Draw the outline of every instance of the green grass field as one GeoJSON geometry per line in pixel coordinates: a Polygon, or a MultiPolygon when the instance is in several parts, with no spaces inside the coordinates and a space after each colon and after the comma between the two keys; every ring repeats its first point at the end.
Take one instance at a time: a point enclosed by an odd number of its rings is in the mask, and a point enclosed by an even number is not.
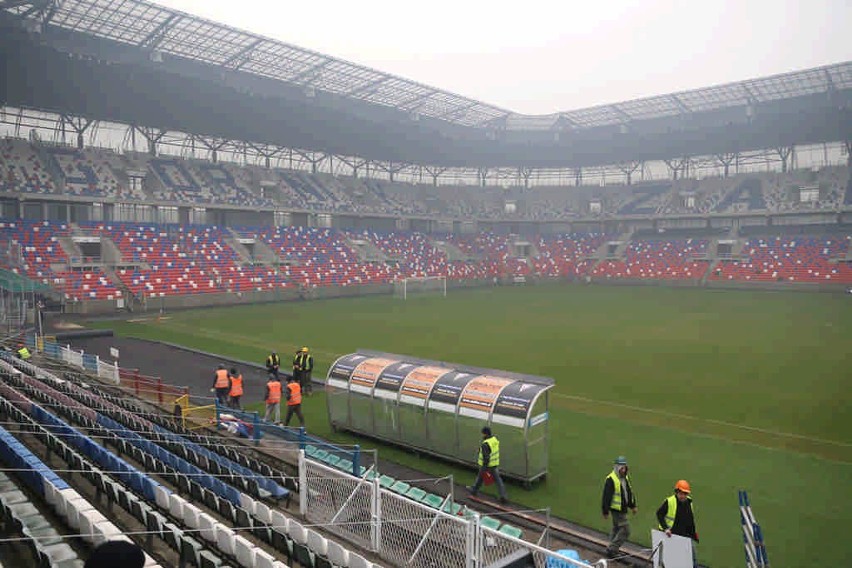
{"type": "MultiPolygon", "coordinates": [[[[601,485],[615,455],[627,454],[639,500],[632,540],[647,545],[656,509],[679,477],[692,482],[701,541],[698,559],[716,568],[744,565],[736,490],[749,489],[756,515],[763,526],[773,566],[845,566],[852,555],[852,546],[835,532],[852,524],[852,394],[852,298],[842,295],[656,288],[539,286],[450,292],[446,298],[426,297],[405,301],[377,297],[200,310],[170,314],[170,319],[138,323],[98,322],[120,334],[171,341],[236,358],[261,362],[271,347],[288,354],[303,343],[312,347],[320,377],[336,356],[362,348],[548,376],[558,381],[551,397],[551,457],[549,478],[530,491],[510,485],[510,499],[530,507],[552,507],[555,515],[607,531],[599,510],[601,485]]],[[[453,472],[471,481],[474,473],[380,446],[380,458],[406,463],[437,476],[453,472]]],[[[323,396],[315,396],[305,403],[310,432],[349,443],[354,438],[329,431],[323,396]]]]}

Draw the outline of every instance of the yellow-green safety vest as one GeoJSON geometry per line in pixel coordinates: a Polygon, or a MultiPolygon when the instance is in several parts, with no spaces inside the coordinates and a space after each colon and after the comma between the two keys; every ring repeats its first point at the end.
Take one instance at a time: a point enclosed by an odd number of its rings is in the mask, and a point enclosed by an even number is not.
{"type": "MultiPolygon", "coordinates": [[[[621,485],[621,481],[618,475],[613,470],[607,477],[613,480],[614,486],[614,491],[610,507],[611,510],[621,511],[624,510],[622,500],[621,485]]],[[[625,478],[629,487],[630,484],[628,475],[625,478]]]]}
{"type": "Polygon", "coordinates": [[[676,496],[672,495],[667,498],[667,512],[665,518],[665,526],[660,526],[660,530],[664,531],[673,527],[674,521],[675,521],[678,504],[678,500],[676,496]]]}
{"type": "MultiPolygon", "coordinates": [[[[491,452],[489,462],[485,467],[498,467],[500,463],[499,449],[500,445],[499,440],[494,436],[492,436],[484,440],[484,443],[488,444],[491,449],[491,452]]],[[[481,446],[479,450],[478,460],[477,462],[479,466],[483,466],[483,458],[481,446]]]]}
{"type": "Polygon", "coordinates": [[[18,353],[21,359],[25,360],[30,359],[31,355],[27,347],[23,347],[18,350],[18,353]]]}

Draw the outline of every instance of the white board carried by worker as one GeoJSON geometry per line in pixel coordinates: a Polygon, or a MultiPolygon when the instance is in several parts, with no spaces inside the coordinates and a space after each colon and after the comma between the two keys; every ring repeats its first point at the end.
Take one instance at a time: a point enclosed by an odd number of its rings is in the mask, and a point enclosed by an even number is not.
{"type": "Polygon", "coordinates": [[[692,539],[676,535],[668,536],[662,531],[656,530],[652,530],[652,550],[654,550],[653,561],[654,568],[693,568],[692,543],[692,539]]]}

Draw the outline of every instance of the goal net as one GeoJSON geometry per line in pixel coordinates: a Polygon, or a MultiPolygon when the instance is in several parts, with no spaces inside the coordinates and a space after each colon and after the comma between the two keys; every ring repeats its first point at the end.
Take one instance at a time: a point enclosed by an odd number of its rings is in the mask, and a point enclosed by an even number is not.
{"type": "Polygon", "coordinates": [[[393,282],[393,291],[394,297],[405,300],[414,295],[423,295],[428,294],[446,296],[447,288],[446,277],[442,276],[432,276],[428,277],[411,277],[398,279],[393,282]]]}

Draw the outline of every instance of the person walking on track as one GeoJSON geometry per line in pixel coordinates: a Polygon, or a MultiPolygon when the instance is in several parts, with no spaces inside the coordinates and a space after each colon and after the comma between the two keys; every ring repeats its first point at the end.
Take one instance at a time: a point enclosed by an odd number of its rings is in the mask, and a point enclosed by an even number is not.
{"type": "Polygon", "coordinates": [[[301,427],[305,427],[305,421],[301,410],[302,396],[301,386],[295,377],[290,377],[287,386],[286,396],[287,400],[287,411],[284,423],[285,426],[289,426],[289,423],[294,413],[298,417],[301,427]]]}
{"type": "Polygon", "coordinates": [[[497,486],[500,503],[507,503],[505,488],[499,472],[500,458],[500,444],[498,438],[492,434],[491,428],[487,426],[482,428],[482,442],[479,448],[478,460],[477,461],[479,468],[477,476],[473,486],[468,488],[472,496],[476,496],[483,482],[489,477],[493,479],[497,486]]]}
{"type": "Polygon", "coordinates": [[[236,368],[232,368],[229,375],[230,383],[230,389],[229,393],[230,399],[230,407],[233,409],[242,410],[241,403],[241,397],[243,393],[243,378],[236,368]]]}
{"type": "Polygon", "coordinates": [[[313,367],[313,358],[309,351],[308,347],[303,347],[296,352],[293,363],[293,373],[301,385],[302,392],[309,396],[312,394],[312,389],[311,378],[313,367]]]}
{"type": "Polygon", "coordinates": [[[274,416],[274,423],[280,423],[280,403],[282,391],[281,384],[277,377],[274,374],[270,373],[266,387],[266,391],[265,400],[266,404],[265,421],[273,421],[272,419],[274,416]]]}
{"type": "Polygon", "coordinates": [[[227,406],[230,389],[230,382],[228,373],[224,364],[220,364],[216,370],[214,376],[214,383],[211,392],[215,392],[217,403],[222,406],[227,406]]]}
{"type": "Polygon", "coordinates": [[[627,514],[629,508],[635,516],[637,509],[636,498],[628,474],[628,465],[625,456],[618,456],[614,462],[613,470],[605,479],[602,498],[602,513],[604,518],[612,517],[612,529],[610,537],[610,542],[606,550],[606,558],[615,558],[618,554],[621,547],[630,535],[630,526],[627,514]]]}

